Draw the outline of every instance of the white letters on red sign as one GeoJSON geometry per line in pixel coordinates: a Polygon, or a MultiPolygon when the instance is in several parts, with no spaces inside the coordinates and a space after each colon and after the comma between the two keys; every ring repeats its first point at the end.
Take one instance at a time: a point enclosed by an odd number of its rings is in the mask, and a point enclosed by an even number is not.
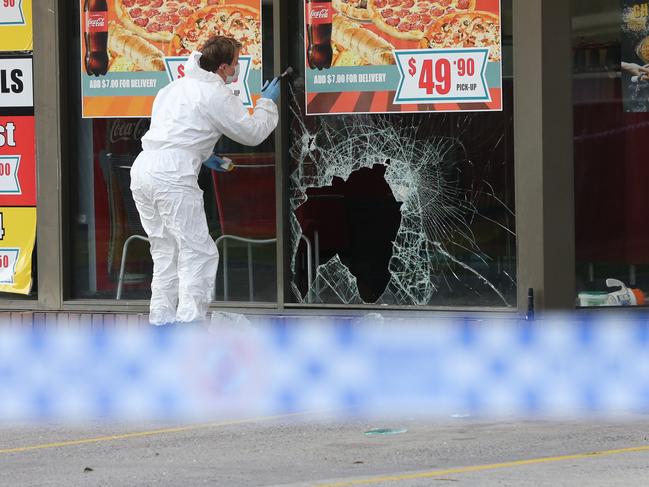
{"type": "Polygon", "coordinates": [[[11,147],[16,147],[15,136],[15,124],[12,122],[7,122],[5,125],[0,124],[0,147],[8,146],[11,147]]]}

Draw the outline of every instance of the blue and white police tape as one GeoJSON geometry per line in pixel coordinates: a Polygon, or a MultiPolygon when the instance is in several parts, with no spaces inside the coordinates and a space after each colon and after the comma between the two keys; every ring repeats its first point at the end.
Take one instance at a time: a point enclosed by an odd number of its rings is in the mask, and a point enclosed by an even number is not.
{"type": "Polygon", "coordinates": [[[265,415],[300,411],[327,410],[343,415],[445,416],[459,413],[484,416],[574,417],[593,414],[610,415],[649,411],[649,320],[603,316],[596,319],[550,318],[531,325],[512,320],[457,320],[342,323],[334,321],[260,320],[249,326],[222,326],[93,330],[89,328],[24,330],[0,325],[0,421],[45,419],[82,420],[101,418],[134,420],[149,419],[204,419],[265,415]]]}

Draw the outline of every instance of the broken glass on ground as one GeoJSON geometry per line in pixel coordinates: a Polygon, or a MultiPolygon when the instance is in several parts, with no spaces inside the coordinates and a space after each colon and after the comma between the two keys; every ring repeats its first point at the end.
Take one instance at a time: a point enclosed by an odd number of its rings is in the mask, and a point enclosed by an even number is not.
{"type": "Polygon", "coordinates": [[[387,436],[406,433],[409,431],[405,428],[375,428],[364,432],[365,436],[387,436]]]}

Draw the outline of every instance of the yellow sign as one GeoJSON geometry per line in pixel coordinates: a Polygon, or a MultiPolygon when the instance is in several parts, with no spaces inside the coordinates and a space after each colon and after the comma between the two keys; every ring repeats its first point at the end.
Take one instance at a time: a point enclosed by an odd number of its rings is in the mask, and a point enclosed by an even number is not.
{"type": "Polygon", "coordinates": [[[30,293],[32,284],[32,254],[35,242],[36,232],[36,207],[17,208],[7,207],[0,207],[0,292],[8,292],[28,295],[30,293]]]}
{"type": "Polygon", "coordinates": [[[0,0],[0,51],[29,51],[33,50],[32,16],[32,0],[0,0]]]}

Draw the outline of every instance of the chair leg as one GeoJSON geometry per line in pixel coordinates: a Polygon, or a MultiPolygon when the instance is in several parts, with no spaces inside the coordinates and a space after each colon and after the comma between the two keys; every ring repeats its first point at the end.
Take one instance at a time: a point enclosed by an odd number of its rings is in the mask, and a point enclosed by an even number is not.
{"type": "Polygon", "coordinates": [[[123,281],[125,270],[126,258],[128,246],[130,242],[130,239],[127,239],[123,245],[121,262],[120,267],[117,289],[116,300],[121,300],[123,281]]]}
{"type": "Polygon", "coordinates": [[[117,289],[116,300],[121,300],[122,290],[125,271],[126,260],[128,248],[132,240],[138,239],[144,241],[149,242],[149,239],[138,235],[131,235],[124,243],[122,253],[118,283],[117,289]]]}
{"type": "Polygon", "coordinates": [[[224,301],[228,301],[229,296],[228,295],[228,264],[227,266],[228,258],[228,251],[227,242],[224,238],[223,243],[223,271],[224,293],[224,301]]]}
{"type": "Polygon", "coordinates": [[[248,262],[248,268],[249,290],[249,300],[251,303],[254,299],[253,279],[252,254],[252,247],[250,243],[247,244],[248,262]]]}
{"type": "Polygon", "coordinates": [[[314,257],[315,263],[314,261],[315,285],[315,292],[318,296],[320,291],[319,286],[320,284],[318,280],[318,268],[320,264],[320,253],[319,238],[319,234],[317,230],[314,230],[314,257]]]}
{"type": "Polygon", "coordinates": [[[306,298],[307,296],[307,303],[312,303],[312,293],[311,289],[313,284],[312,267],[312,245],[310,240],[303,233],[300,238],[304,241],[306,245],[307,267],[307,276],[308,288],[306,298]]]}
{"type": "MultiPolygon", "coordinates": [[[[267,239],[251,239],[230,235],[222,235],[214,241],[218,248],[219,243],[223,242],[223,275],[224,297],[224,301],[227,301],[229,297],[228,278],[228,254],[227,239],[231,239],[236,241],[248,243],[248,266],[249,288],[249,297],[252,302],[254,299],[254,281],[252,259],[252,244],[268,244],[277,242],[277,238],[267,239]]],[[[311,280],[311,274],[309,268],[309,280],[311,280]]],[[[309,266],[311,261],[309,255],[309,266]]],[[[310,249],[310,242],[309,244],[309,251],[310,249]]]]}

